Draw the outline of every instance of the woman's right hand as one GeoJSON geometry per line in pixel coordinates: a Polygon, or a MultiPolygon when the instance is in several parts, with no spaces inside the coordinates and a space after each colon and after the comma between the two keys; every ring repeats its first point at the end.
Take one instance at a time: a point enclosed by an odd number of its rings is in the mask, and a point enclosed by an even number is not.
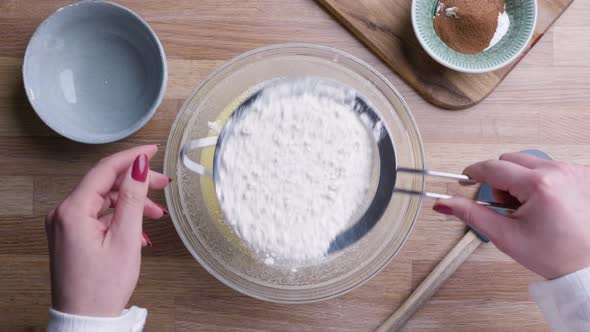
{"type": "Polygon", "coordinates": [[[463,198],[455,198],[437,201],[433,209],[440,213],[454,215],[485,235],[502,251],[530,270],[548,279],[555,279],[590,266],[590,168],[565,162],[549,161],[521,153],[509,153],[501,156],[499,160],[490,160],[474,164],[465,169],[464,173],[477,181],[488,184],[494,188],[496,198],[502,201],[516,199],[522,204],[520,208],[509,216],[503,216],[488,208],[476,204],[471,200],[463,198]]]}

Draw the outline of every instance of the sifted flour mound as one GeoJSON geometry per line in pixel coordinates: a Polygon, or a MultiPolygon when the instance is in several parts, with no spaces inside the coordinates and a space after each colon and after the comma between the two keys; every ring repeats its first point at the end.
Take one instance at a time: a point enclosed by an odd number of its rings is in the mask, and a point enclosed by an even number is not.
{"type": "Polygon", "coordinates": [[[228,222],[242,239],[259,254],[266,258],[265,262],[272,265],[276,259],[300,262],[323,257],[335,237],[348,228],[358,212],[365,205],[371,177],[374,142],[367,127],[353,109],[356,94],[351,90],[329,82],[315,79],[301,79],[275,84],[265,90],[235,124],[225,138],[220,163],[218,189],[221,194],[220,204],[228,222]]]}

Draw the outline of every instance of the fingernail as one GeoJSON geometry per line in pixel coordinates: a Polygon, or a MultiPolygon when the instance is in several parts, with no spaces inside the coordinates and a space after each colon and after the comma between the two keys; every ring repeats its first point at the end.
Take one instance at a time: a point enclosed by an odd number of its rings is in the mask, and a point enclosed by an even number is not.
{"type": "Polygon", "coordinates": [[[147,243],[148,247],[152,247],[152,243],[151,241],[145,232],[142,232],[142,235],[145,240],[147,243]]]}
{"type": "Polygon", "coordinates": [[[143,154],[140,154],[135,160],[133,164],[132,170],[132,174],[131,174],[133,179],[139,182],[145,182],[147,178],[149,168],[147,155],[143,154]]]}
{"type": "Polygon", "coordinates": [[[439,213],[447,215],[452,215],[453,212],[451,208],[445,205],[439,204],[437,204],[433,206],[433,210],[439,213]]]}
{"type": "Polygon", "coordinates": [[[155,202],[153,203],[157,206],[163,211],[164,215],[169,215],[169,211],[161,205],[155,202]]]}
{"type": "Polygon", "coordinates": [[[158,149],[161,145],[162,144],[156,144],[156,146],[158,149]]]}
{"type": "Polygon", "coordinates": [[[168,183],[170,183],[174,180],[172,178],[168,177],[168,183]]]}

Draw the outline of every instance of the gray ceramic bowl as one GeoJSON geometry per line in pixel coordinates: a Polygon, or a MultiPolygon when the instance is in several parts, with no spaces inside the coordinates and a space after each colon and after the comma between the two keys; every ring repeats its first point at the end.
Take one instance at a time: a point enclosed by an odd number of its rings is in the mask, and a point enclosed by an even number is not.
{"type": "Polygon", "coordinates": [[[111,3],[95,1],[84,1],[60,8],[41,24],[29,42],[24,59],[23,76],[26,92],[32,106],[43,121],[56,132],[70,139],[85,143],[107,143],[127,137],[144,126],[155,113],[163,97],[167,79],[167,69],[164,51],[159,40],[153,31],[143,19],[125,7],[111,3]]]}

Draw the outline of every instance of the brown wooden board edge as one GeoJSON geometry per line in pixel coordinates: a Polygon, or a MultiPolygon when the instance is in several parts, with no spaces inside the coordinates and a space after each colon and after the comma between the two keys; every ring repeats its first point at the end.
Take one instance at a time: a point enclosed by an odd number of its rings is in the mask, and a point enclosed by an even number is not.
{"type": "Polygon", "coordinates": [[[350,31],[367,47],[378,56],[380,60],[386,63],[390,69],[396,73],[400,77],[420,95],[428,102],[438,107],[449,110],[463,110],[469,108],[478,104],[487,98],[501,83],[514,68],[528,53],[570,6],[575,0],[570,0],[563,9],[551,22],[544,31],[533,37],[529,44],[519,57],[510,64],[503,68],[497,70],[492,73],[501,73],[497,76],[501,79],[488,93],[481,98],[470,103],[458,105],[441,102],[434,98],[419,90],[396,70],[391,62],[387,60],[380,50],[374,46],[368,38],[345,18],[341,13],[326,0],[316,0],[346,28],[350,31]]]}

